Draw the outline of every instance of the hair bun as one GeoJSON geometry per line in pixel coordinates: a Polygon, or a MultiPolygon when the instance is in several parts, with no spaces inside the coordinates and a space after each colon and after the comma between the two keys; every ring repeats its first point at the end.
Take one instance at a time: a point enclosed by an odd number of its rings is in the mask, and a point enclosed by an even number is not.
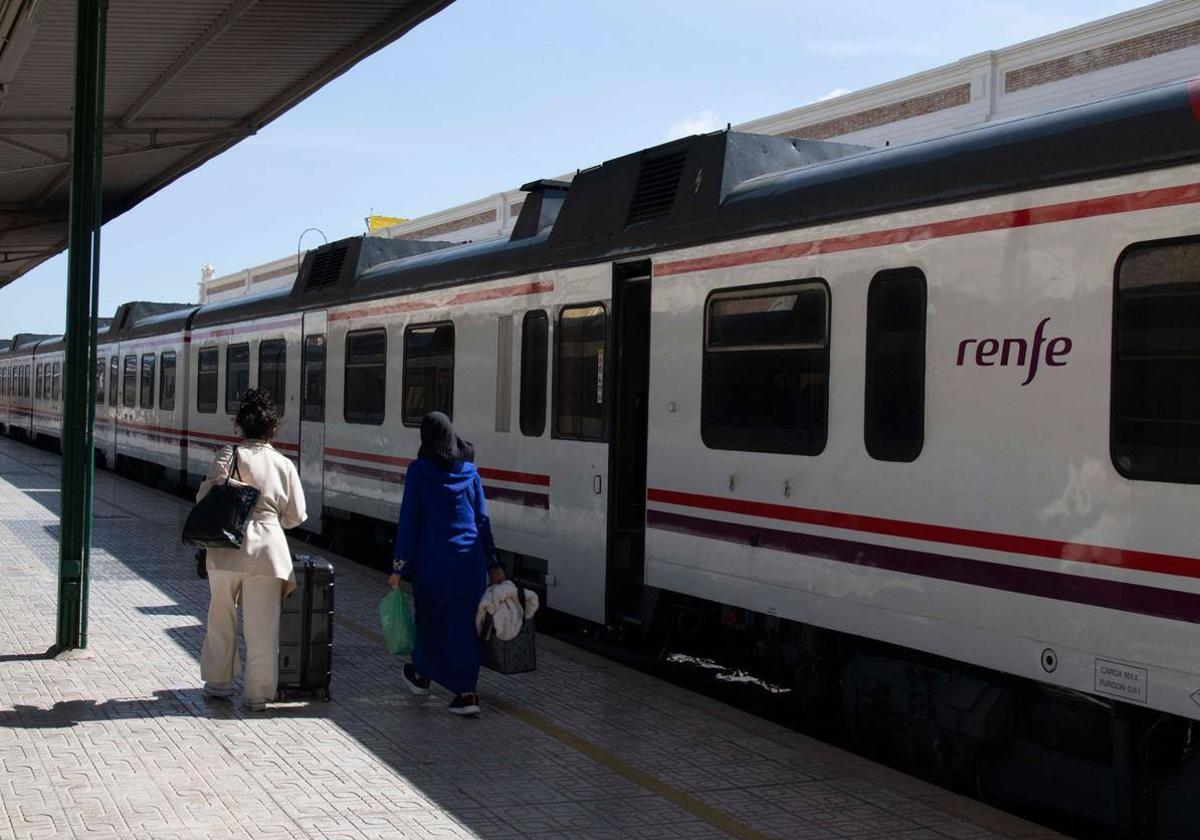
{"type": "Polygon", "coordinates": [[[241,404],[256,407],[273,407],[273,401],[265,391],[258,389],[247,389],[244,393],[241,404]]]}

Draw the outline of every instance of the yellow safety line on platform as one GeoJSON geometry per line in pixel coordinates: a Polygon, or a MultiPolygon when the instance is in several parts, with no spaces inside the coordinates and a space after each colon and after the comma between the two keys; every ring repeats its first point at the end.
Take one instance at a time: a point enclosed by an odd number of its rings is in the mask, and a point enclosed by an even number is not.
{"type": "MultiPolygon", "coordinates": [[[[770,836],[751,827],[723,812],[706,804],[676,787],[648,773],[537,713],[504,700],[493,698],[491,704],[494,708],[519,720],[568,746],[621,777],[672,803],[687,813],[700,819],[739,840],[771,840],[770,836]]],[[[336,615],[334,621],[359,635],[383,646],[384,640],[380,634],[358,623],[336,615]]]]}
{"type": "Polygon", "coordinates": [[[673,803],[682,810],[741,840],[769,840],[769,836],[748,826],[725,813],[702,802],[674,786],[661,780],[538,714],[503,700],[492,699],[493,706],[565,744],[618,775],[673,803]]]}

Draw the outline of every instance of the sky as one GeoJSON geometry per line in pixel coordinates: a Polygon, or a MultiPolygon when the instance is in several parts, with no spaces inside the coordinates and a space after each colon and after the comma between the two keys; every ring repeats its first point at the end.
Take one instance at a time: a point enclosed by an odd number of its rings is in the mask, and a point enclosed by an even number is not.
{"type": "MultiPolygon", "coordinates": [[[[330,241],[365,232],[364,217],[372,213],[413,218],[684,136],[736,124],[888,81],[1144,5],[1124,0],[907,0],[903,3],[845,0],[832,4],[800,0],[459,0],[344,75],[259,132],[103,227],[100,314],[109,315],[125,300],[195,301],[202,267],[208,261],[220,276],[295,253],[302,230],[317,227],[330,241]]],[[[62,333],[64,320],[66,255],[59,255],[0,291],[0,337],[27,332],[62,333]]],[[[320,245],[320,235],[308,233],[304,247],[320,245]]]]}

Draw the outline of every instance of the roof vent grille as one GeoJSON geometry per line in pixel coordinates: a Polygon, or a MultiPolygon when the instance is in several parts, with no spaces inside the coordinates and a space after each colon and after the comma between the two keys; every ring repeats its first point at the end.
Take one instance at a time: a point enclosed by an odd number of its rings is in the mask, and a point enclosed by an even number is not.
{"type": "Polygon", "coordinates": [[[639,174],[628,216],[627,225],[632,225],[669,215],[687,157],[687,150],[681,151],[644,161],[639,174]]]}
{"type": "Polygon", "coordinates": [[[340,276],[348,250],[346,244],[331,248],[318,250],[315,254],[305,287],[305,291],[323,288],[336,283],[340,276]]]}

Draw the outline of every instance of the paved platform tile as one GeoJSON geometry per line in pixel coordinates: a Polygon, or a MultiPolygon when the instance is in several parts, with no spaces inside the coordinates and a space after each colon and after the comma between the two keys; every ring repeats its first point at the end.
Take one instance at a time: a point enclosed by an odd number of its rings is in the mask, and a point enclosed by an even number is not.
{"type": "Polygon", "coordinates": [[[96,478],[89,639],[93,659],[60,663],[41,658],[54,633],[57,565],[59,458],[0,438],[0,558],[8,584],[0,592],[0,838],[318,838],[638,838],[902,838],[918,840],[1051,837],[1050,832],[553,640],[539,636],[539,672],[509,677],[484,672],[480,688],[485,710],[480,720],[461,720],[445,713],[446,694],[414,699],[400,687],[398,662],[383,650],[375,627],[385,576],[337,557],[337,621],[334,702],[280,702],[265,714],[244,712],[236,703],[203,698],[197,666],[208,594],[177,534],[189,507],[183,500],[100,472],[96,478]]]}

